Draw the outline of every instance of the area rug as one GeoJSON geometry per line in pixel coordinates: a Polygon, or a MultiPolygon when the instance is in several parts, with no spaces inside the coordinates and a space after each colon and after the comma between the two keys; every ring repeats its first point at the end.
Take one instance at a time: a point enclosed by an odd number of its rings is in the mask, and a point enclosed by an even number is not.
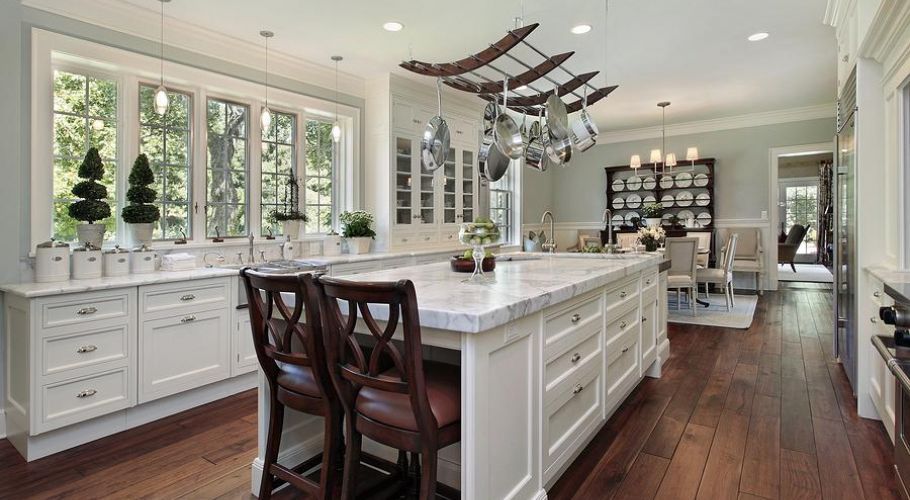
{"type": "MultiPolygon", "coordinates": [[[[692,316],[692,312],[684,297],[682,300],[681,309],[676,311],[676,294],[672,290],[669,294],[668,307],[668,322],[673,323],[700,325],[740,329],[748,329],[752,322],[758,299],[757,295],[735,295],[735,303],[733,309],[727,312],[723,293],[712,293],[708,308],[700,304],[695,304],[698,309],[697,316],[692,316]]],[[[701,300],[705,300],[702,293],[701,300]]]]}
{"type": "Polygon", "coordinates": [[[796,264],[796,270],[795,274],[789,265],[778,266],[778,281],[796,282],[833,283],[833,276],[830,270],[821,264],[796,264]]]}

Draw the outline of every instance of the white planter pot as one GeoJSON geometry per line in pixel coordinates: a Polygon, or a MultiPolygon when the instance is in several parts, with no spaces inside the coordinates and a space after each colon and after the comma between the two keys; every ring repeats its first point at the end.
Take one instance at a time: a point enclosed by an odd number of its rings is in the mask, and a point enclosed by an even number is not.
{"type": "Polygon", "coordinates": [[[154,223],[132,223],[129,224],[132,234],[133,241],[138,244],[139,247],[149,247],[150,244],[153,237],[154,223]]]}
{"type": "Polygon", "coordinates": [[[295,240],[299,239],[300,225],[300,220],[287,220],[282,222],[282,234],[286,236],[290,236],[291,239],[295,240]]]}
{"type": "Polygon", "coordinates": [[[103,242],[105,230],[104,224],[94,223],[96,224],[77,224],[76,228],[78,238],[83,247],[88,244],[100,249],[103,242]]]}
{"type": "Polygon", "coordinates": [[[662,221],[663,220],[659,217],[655,218],[645,218],[645,222],[647,226],[656,227],[660,226],[662,221]]]}
{"type": "Polygon", "coordinates": [[[369,252],[372,240],[372,238],[368,237],[356,237],[352,238],[346,238],[349,253],[357,255],[358,254],[365,254],[369,252]]]}
{"type": "Polygon", "coordinates": [[[323,242],[323,255],[328,256],[336,256],[342,254],[342,248],[343,238],[339,235],[327,235],[323,242]]]}

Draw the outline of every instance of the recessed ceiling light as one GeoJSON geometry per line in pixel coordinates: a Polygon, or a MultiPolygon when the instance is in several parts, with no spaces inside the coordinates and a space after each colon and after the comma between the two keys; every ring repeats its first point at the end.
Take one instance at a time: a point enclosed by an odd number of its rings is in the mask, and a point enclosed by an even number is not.
{"type": "Polygon", "coordinates": [[[746,38],[750,41],[754,42],[763,40],[769,37],[769,33],[765,32],[759,32],[751,35],[746,38]]]}
{"type": "Polygon", "coordinates": [[[516,91],[523,91],[528,89],[528,86],[526,85],[522,85],[514,89],[516,91]]]}
{"type": "Polygon", "coordinates": [[[401,22],[390,21],[383,24],[383,29],[390,32],[397,32],[402,30],[404,26],[401,22]]]}
{"type": "Polygon", "coordinates": [[[585,24],[578,24],[580,25],[573,26],[570,31],[574,34],[584,34],[590,32],[592,28],[591,25],[585,24]]]}

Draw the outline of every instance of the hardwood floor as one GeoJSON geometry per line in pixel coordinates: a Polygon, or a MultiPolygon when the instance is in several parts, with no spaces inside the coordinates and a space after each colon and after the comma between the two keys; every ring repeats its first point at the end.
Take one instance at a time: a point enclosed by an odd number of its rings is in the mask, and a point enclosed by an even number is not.
{"type": "MultiPolygon", "coordinates": [[[[880,422],[858,418],[849,384],[831,352],[831,294],[825,287],[793,285],[760,298],[753,327],[746,331],[671,324],[672,355],[661,379],[645,379],[548,494],[550,500],[678,498],[682,499],[899,498],[891,466],[891,444],[880,422]]],[[[249,499],[250,464],[256,453],[256,396],[251,391],[27,464],[6,440],[0,440],[0,498],[142,498],[249,499]]]]}

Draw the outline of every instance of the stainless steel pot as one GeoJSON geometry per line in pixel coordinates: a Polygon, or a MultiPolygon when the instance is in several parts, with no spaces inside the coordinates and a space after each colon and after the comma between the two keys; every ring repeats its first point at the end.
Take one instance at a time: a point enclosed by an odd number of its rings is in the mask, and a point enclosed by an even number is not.
{"type": "Polygon", "coordinates": [[[546,151],[545,140],[542,133],[542,128],[540,124],[541,116],[538,121],[534,122],[531,127],[531,135],[528,143],[525,149],[525,165],[536,170],[543,172],[547,170],[549,166],[549,159],[546,151]]]}
{"type": "Polygon", "coordinates": [[[441,79],[437,79],[438,114],[429,121],[425,129],[421,143],[421,159],[425,170],[430,172],[434,171],[446,163],[450,147],[450,132],[446,122],[442,116],[441,95],[441,79]]]}
{"type": "Polygon", "coordinates": [[[489,102],[485,107],[484,111],[483,120],[483,134],[486,134],[492,132],[494,123],[496,119],[499,114],[499,108],[496,102],[489,102]]]}
{"type": "Polygon", "coordinates": [[[599,133],[596,124],[587,112],[586,105],[587,87],[585,87],[585,92],[583,100],[583,106],[581,111],[577,118],[571,124],[571,132],[572,142],[578,150],[583,152],[593,147],[596,143],[596,139],[599,133]]]}
{"type": "Polygon", "coordinates": [[[518,126],[512,117],[508,113],[507,101],[508,91],[508,79],[504,79],[503,106],[494,124],[493,134],[497,148],[506,156],[512,159],[518,159],[522,157],[524,146],[523,139],[518,126]]]}
{"type": "Polygon", "coordinates": [[[546,105],[546,114],[550,138],[558,140],[568,138],[569,134],[567,111],[566,106],[555,91],[547,98],[546,105]]]}
{"type": "Polygon", "coordinates": [[[550,161],[557,165],[565,166],[571,159],[572,155],[572,142],[570,138],[554,139],[551,135],[546,145],[546,151],[550,161]]]}
{"type": "Polygon", "coordinates": [[[502,178],[506,173],[511,162],[510,158],[502,153],[496,145],[492,131],[484,135],[478,154],[480,176],[484,179],[490,182],[495,182],[502,178]]]}

